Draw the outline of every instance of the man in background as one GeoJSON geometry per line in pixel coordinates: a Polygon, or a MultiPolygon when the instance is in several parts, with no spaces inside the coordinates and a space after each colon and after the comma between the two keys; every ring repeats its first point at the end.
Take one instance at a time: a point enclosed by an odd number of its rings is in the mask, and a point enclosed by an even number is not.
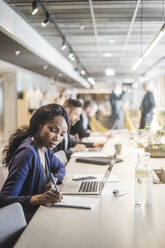
{"type": "MultiPolygon", "coordinates": [[[[71,99],[67,99],[64,103],[64,105],[63,105],[68,114],[70,118],[71,125],[74,125],[79,121],[82,110],[82,104],[79,100],[71,99]]],[[[60,150],[61,150],[65,151],[67,158],[68,159],[69,159],[72,152],[71,152],[70,148],[71,148],[77,145],[78,141],[76,138],[69,133],[67,133],[64,138],[62,142],[56,147],[54,151],[56,152],[60,150]]]]}
{"type": "Polygon", "coordinates": [[[145,92],[145,94],[142,101],[140,109],[141,110],[141,114],[140,129],[143,129],[147,126],[146,125],[151,123],[153,119],[153,111],[155,107],[155,101],[154,96],[152,92],[153,85],[152,82],[146,82],[143,84],[143,88],[145,92]]]}
{"type": "Polygon", "coordinates": [[[78,134],[79,139],[83,138],[84,137],[88,137],[90,134],[90,129],[89,120],[88,118],[90,114],[90,112],[92,108],[92,101],[88,100],[84,103],[84,104],[81,115],[80,114],[80,119],[75,125],[71,127],[70,133],[74,135],[77,134],[78,134]]]}
{"type": "Polygon", "coordinates": [[[110,96],[111,111],[112,111],[110,118],[110,128],[113,129],[122,129],[123,127],[124,114],[123,109],[123,102],[122,102],[125,96],[125,91],[120,84],[116,84],[110,96]]]}

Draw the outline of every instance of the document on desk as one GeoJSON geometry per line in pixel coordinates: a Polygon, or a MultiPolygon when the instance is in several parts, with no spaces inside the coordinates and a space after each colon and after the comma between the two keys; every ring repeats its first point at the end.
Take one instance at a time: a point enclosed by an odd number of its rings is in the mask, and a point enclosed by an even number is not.
{"type": "Polygon", "coordinates": [[[95,136],[97,137],[93,136],[89,136],[91,137],[86,137],[82,139],[82,142],[91,143],[96,143],[94,144],[99,143],[105,143],[107,141],[107,137],[103,136],[95,136]]]}
{"type": "Polygon", "coordinates": [[[93,209],[99,201],[100,198],[98,197],[88,197],[72,196],[63,196],[63,198],[62,202],[55,203],[53,206],[58,207],[65,207],[72,208],[89,209],[93,209]]]}
{"type": "Polygon", "coordinates": [[[72,154],[72,157],[105,157],[105,158],[109,156],[109,154],[105,152],[76,152],[72,154]]]}

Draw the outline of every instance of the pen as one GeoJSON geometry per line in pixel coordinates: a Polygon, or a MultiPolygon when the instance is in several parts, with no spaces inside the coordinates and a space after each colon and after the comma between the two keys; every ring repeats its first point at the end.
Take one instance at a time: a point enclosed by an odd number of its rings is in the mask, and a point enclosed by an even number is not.
{"type": "Polygon", "coordinates": [[[57,192],[58,192],[58,187],[57,189],[56,181],[55,181],[53,173],[50,174],[51,178],[51,179],[57,192]]]}

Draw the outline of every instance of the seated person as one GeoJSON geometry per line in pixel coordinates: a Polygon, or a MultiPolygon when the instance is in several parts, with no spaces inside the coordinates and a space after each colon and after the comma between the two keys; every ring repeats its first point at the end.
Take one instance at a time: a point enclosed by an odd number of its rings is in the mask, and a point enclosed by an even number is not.
{"type": "MultiPolygon", "coordinates": [[[[80,115],[82,111],[82,105],[80,101],[79,100],[71,99],[67,99],[64,103],[64,107],[68,114],[70,118],[71,125],[75,125],[80,118],[80,115]]],[[[76,146],[76,144],[81,150],[82,145],[77,145],[78,144],[79,140],[74,136],[73,136],[68,132],[65,136],[63,140],[54,150],[54,152],[56,152],[60,150],[64,150],[66,154],[67,158],[68,159],[69,159],[72,152],[70,149],[71,148],[76,146]]],[[[78,148],[78,147],[76,148],[77,150],[78,148]]]]}
{"type": "Polygon", "coordinates": [[[78,134],[79,139],[83,138],[84,137],[88,137],[90,134],[90,130],[89,121],[88,117],[92,107],[92,101],[89,100],[85,102],[83,108],[82,112],[80,116],[80,120],[73,126],[73,125],[71,126],[70,133],[74,135],[77,134],[78,134]]]}
{"type": "Polygon", "coordinates": [[[8,145],[3,150],[3,165],[9,169],[9,173],[0,193],[0,208],[15,202],[21,203],[28,222],[40,205],[51,204],[62,200],[62,195],[49,185],[52,172],[57,181],[58,182],[62,182],[66,172],[63,164],[57,159],[52,150],[62,141],[64,136],[68,131],[70,127],[70,121],[68,115],[62,106],[55,104],[50,104],[40,107],[33,115],[28,126],[17,129],[15,133],[11,135],[8,145]]]}
{"type": "Polygon", "coordinates": [[[93,118],[97,110],[97,106],[95,102],[93,101],[88,101],[90,100],[86,101],[83,107],[82,113],[80,116],[80,120],[73,126],[71,126],[71,128],[70,133],[76,135],[74,134],[78,134],[79,139],[81,139],[85,137],[94,136],[106,136],[110,134],[106,132],[109,130],[105,128],[100,122],[95,119],[95,123],[92,118],[92,116],[93,118]],[[99,130],[102,130],[102,133],[97,133],[101,131],[99,130]],[[92,133],[93,130],[96,133],[92,133]],[[97,129],[96,131],[96,127],[97,125],[97,129]],[[92,126],[89,125],[92,124],[92,126]]]}

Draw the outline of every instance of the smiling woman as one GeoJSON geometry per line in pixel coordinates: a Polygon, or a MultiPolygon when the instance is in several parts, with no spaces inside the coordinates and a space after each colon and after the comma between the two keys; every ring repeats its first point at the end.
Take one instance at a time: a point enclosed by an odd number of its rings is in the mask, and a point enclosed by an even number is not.
{"type": "Polygon", "coordinates": [[[9,173],[7,178],[0,193],[0,207],[16,202],[20,202],[24,209],[26,216],[31,217],[38,207],[39,205],[52,204],[62,199],[62,196],[55,189],[48,187],[50,180],[50,174],[53,173],[58,183],[62,182],[65,175],[65,170],[64,165],[54,156],[52,149],[61,142],[65,133],[69,130],[70,126],[69,118],[65,110],[62,106],[55,104],[49,104],[43,106],[36,111],[31,118],[29,126],[20,128],[13,134],[10,136],[9,143],[3,150],[3,163],[5,167],[8,167],[9,173]]]}

